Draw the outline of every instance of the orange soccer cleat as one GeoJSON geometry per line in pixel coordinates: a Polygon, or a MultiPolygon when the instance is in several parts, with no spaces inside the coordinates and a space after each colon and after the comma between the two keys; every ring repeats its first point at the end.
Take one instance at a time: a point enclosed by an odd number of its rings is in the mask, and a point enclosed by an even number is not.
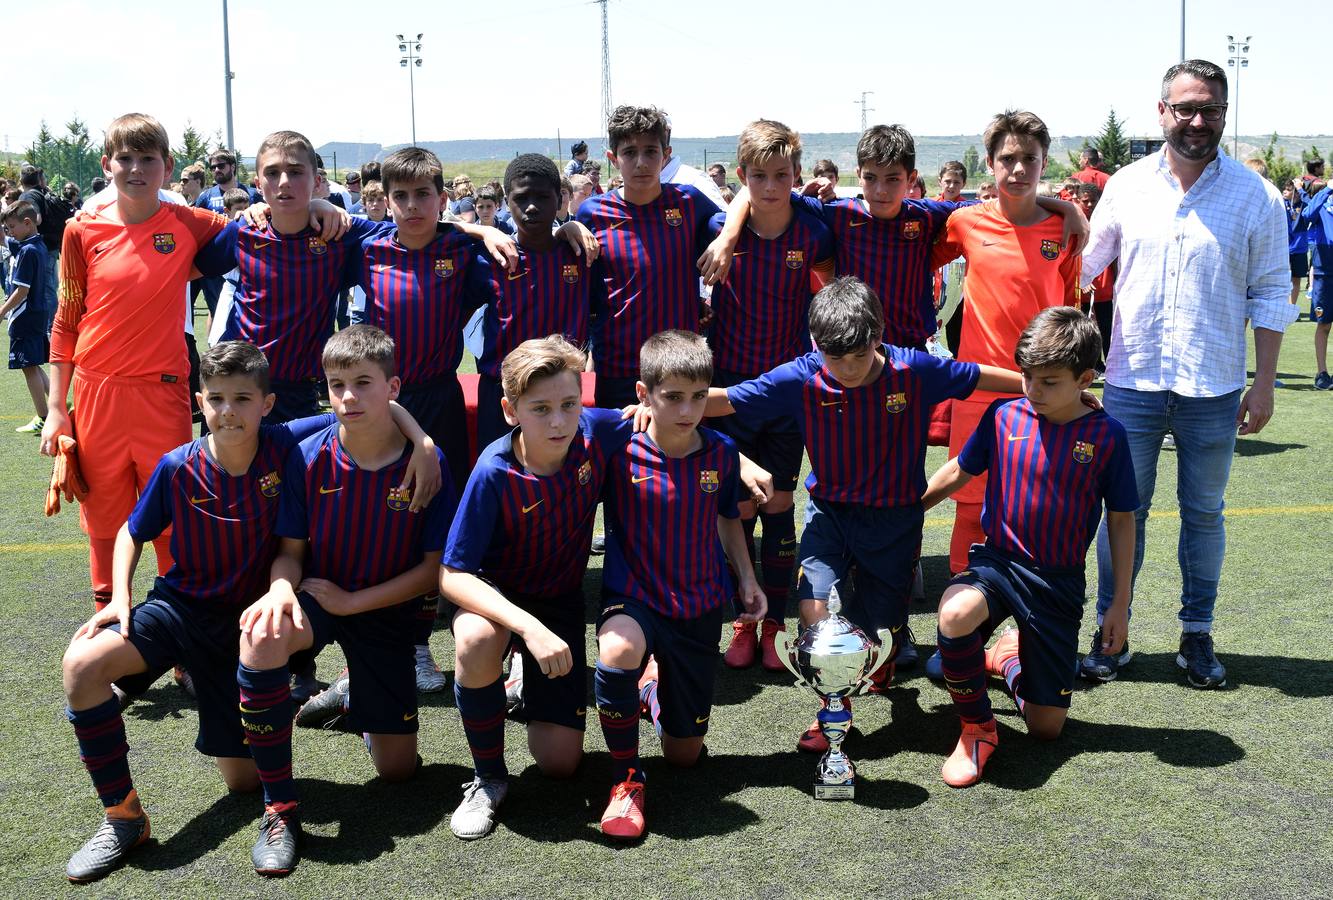
{"type": "Polygon", "coordinates": [[[1015,628],[1010,628],[1005,630],[995,644],[985,652],[985,668],[988,675],[999,678],[1004,678],[1004,665],[1019,654],[1019,630],[1015,628]]]}
{"type": "Polygon", "coordinates": [[[600,826],[604,834],[616,840],[630,841],[640,838],[645,832],[644,800],[645,786],[643,782],[634,778],[637,771],[630,769],[625,780],[613,786],[608,805],[601,818],[600,826]]]}
{"type": "Polygon", "coordinates": [[[745,622],[737,620],[733,622],[734,632],[730,643],[724,654],[724,663],[731,668],[742,669],[751,667],[756,661],[758,646],[757,625],[753,622],[745,622]]]}
{"type": "Polygon", "coordinates": [[[961,736],[953,752],[943,765],[940,776],[948,786],[959,788],[971,786],[979,782],[986,763],[998,745],[998,735],[993,718],[987,725],[964,723],[961,736]]]}

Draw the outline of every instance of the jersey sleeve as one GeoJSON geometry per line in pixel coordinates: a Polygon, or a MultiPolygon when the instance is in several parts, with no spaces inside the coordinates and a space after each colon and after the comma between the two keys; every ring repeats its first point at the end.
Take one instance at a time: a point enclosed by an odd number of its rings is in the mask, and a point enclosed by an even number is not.
{"type": "Polygon", "coordinates": [[[194,260],[195,267],[207,278],[226,274],[237,266],[238,240],[241,226],[238,220],[229,223],[206,241],[200,245],[194,260]]]}
{"type": "Polygon", "coordinates": [[[1063,286],[1063,295],[1064,305],[1078,307],[1082,301],[1082,290],[1080,283],[1082,272],[1082,254],[1070,252],[1066,249],[1059,264],[1059,269],[1063,286]]]}
{"type": "Polygon", "coordinates": [[[727,398],[737,414],[759,420],[768,420],[784,416],[799,417],[802,386],[819,367],[814,354],[807,355],[780,366],[758,377],[727,388],[727,398]]]}
{"type": "Polygon", "coordinates": [[[337,418],[333,413],[305,417],[274,425],[262,425],[261,428],[266,435],[283,442],[287,447],[295,446],[307,438],[328,428],[337,422],[337,418]]]}
{"type": "Polygon", "coordinates": [[[487,305],[493,297],[491,278],[491,262],[488,256],[488,251],[483,241],[464,236],[460,233],[459,237],[466,242],[466,258],[462,299],[465,314],[469,316],[478,309],[487,305]]]}
{"type": "Polygon", "coordinates": [[[190,206],[175,206],[176,214],[195,239],[197,245],[201,247],[229,224],[225,217],[208,209],[203,209],[190,206]]]}
{"type": "Polygon", "coordinates": [[[156,466],[128,519],[128,527],[131,537],[140,544],[157,539],[172,523],[170,493],[172,480],[181,463],[180,453],[172,452],[164,456],[156,466]]]}
{"type": "Polygon", "coordinates": [[[464,489],[449,531],[441,563],[458,570],[476,574],[490,545],[497,526],[501,480],[504,476],[496,456],[491,456],[473,470],[464,489]]]}
{"type": "Polygon", "coordinates": [[[710,240],[709,226],[713,217],[722,212],[721,208],[708,196],[696,188],[681,185],[690,197],[692,202],[694,232],[696,237],[697,248],[701,250],[706,247],[710,240]]]}
{"type": "Polygon", "coordinates": [[[949,215],[944,226],[932,248],[930,266],[932,270],[940,268],[958,258],[965,255],[962,238],[965,231],[965,218],[956,210],[949,215]]]}
{"type": "Polygon", "coordinates": [[[305,540],[309,538],[309,525],[308,516],[305,454],[298,448],[295,452],[289,453],[286,463],[275,532],[280,537],[305,540]]]}
{"type": "Polygon", "coordinates": [[[592,438],[607,455],[614,453],[626,445],[634,435],[633,418],[626,419],[619,410],[591,408],[584,410],[582,415],[589,421],[592,438]]]}
{"type": "Polygon", "coordinates": [[[445,461],[443,451],[437,448],[437,458],[441,469],[442,483],[440,489],[422,513],[426,517],[422,533],[422,547],[424,553],[444,551],[458,505],[458,496],[445,461]]]}
{"type": "Polygon", "coordinates": [[[932,406],[947,399],[962,399],[973,393],[979,380],[980,370],[978,364],[942,358],[913,349],[908,351],[906,359],[913,371],[921,379],[925,401],[932,406]]]}
{"type": "Polygon", "coordinates": [[[739,518],[739,503],[746,497],[739,474],[740,470],[739,451],[729,437],[721,436],[726,447],[726,470],[723,474],[718,507],[719,514],[722,518],[733,519],[739,518]]]}
{"type": "Polygon", "coordinates": [[[1102,493],[1108,510],[1120,512],[1133,512],[1141,505],[1134,468],[1128,446],[1127,434],[1120,423],[1112,419],[1114,437],[1112,450],[1103,477],[1102,493]]]}
{"type": "Polygon", "coordinates": [[[980,475],[988,469],[993,453],[995,433],[995,422],[997,411],[1004,403],[1011,402],[1013,398],[1000,398],[993,402],[983,414],[973,434],[969,437],[957,458],[960,469],[973,476],[980,475]]]}
{"type": "Polygon", "coordinates": [[[16,257],[10,281],[12,286],[30,288],[35,284],[39,283],[38,279],[43,277],[43,273],[39,272],[39,262],[37,254],[31,247],[21,247],[16,257]]]}
{"type": "Polygon", "coordinates": [[[85,309],[86,295],[87,265],[83,243],[83,228],[79,226],[81,219],[77,218],[66,227],[62,242],[57,313],[54,320],[51,334],[50,359],[51,363],[65,363],[72,362],[77,342],[79,324],[85,309]]]}

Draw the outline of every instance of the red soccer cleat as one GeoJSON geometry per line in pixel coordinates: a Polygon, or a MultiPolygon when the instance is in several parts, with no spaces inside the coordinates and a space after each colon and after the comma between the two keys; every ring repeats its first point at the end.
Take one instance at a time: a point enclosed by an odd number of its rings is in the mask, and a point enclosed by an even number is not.
{"type": "Polygon", "coordinates": [[[770,619],[765,619],[760,637],[761,665],[765,670],[775,672],[785,671],[786,669],[775,646],[776,634],[785,631],[785,627],[782,622],[770,619]]]}
{"type": "MultiPolygon", "coordinates": [[[[822,754],[828,750],[830,745],[820,729],[817,717],[810,727],[798,738],[797,749],[801,752],[822,754]]],[[[852,706],[850,697],[844,697],[843,704],[850,715],[852,706]]]]}
{"type": "Polygon", "coordinates": [[[724,654],[724,663],[731,668],[742,669],[751,667],[756,661],[758,642],[755,622],[743,622],[738,620],[733,623],[734,632],[730,643],[724,654]]]}
{"type": "Polygon", "coordinates": [[[968,787],[980,781],[984,767],[998,745],[998,735],[994,720],[987,725],[964,723],[961,736],[953,752],[943,765],[940,775],[947,785],[957,788],[968,787]]]}
{"type": "Polygon", "coordinates": [[[636,772],[631,768],[625,780],[613,786],[608,805],[601,818],[600,825],[604,834],[615,840],[629,841],[641,838],[645,831],[644,801],[645,787],[644,783],[633,778],[636,772]]]}
{"type": "Polygon", "coordinates": [[[985,669],[989,675],[998,678],[1004,678],[1003,668],[1008,661],[1019,655],[1019,630],[1015,628],[1010,628],[1005,630],[995,644],[985,652],[985,669]]]}

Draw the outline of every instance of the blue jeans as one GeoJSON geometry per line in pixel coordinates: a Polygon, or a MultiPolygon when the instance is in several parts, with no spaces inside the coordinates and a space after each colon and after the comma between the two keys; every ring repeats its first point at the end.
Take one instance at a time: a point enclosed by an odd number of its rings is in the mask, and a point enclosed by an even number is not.
{"type": "MultiPolygon", "coordinates": [[[[1178,556],[1182,582],[1180,618],[1184,632],[1207,632],[1211,627],[1225,550],[1224,493],[1232,463],[1237,429],[1235,419],[1242,395],[1239,390],[1218,397],[1192,398],[1165,391],[1138,391],[1107,384],[1102,400],[1107,413],[1121,422],[1126,429],[1141,505],[1135,513],[1135,547],[1133,573],[1136,579],[1143,561],[1145,526],[1154,493],[1158,460],[1164,435],[1169,433],[1175,436],[1177,461],[1177,496],[1180,512],[1178,556]]],[[[1097,612],[1100,619],[1111,606],[1114,587],[1108,534],[1104,519],[1097,535],[1098,587],[1097,612]]]]}

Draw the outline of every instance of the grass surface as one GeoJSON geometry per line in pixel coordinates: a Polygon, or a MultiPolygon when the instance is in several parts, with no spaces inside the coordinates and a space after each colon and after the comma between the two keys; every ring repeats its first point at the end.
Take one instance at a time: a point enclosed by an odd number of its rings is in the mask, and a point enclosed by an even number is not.
{"type": "MultiPolygon", "coordinates": [[[[226,796],[210,760],[192,750],[197,716],[179,689],[164,679],[125,713],[136,783],[153,819],[155,841],[102,883],[74,890],[63,882],[64,861],[96,826],[100,813],[63,712],[59,664],[67,638],[90,611],[85,546],[71,511],[47,521],[38,512],[50,464],[36,457],[36,440],[11,431],[32,413],[18,372],[0,381],[0,466],[4,515],[0,522],[0,599],[6,635],[0,652],[0,799],[0,892],[5,896],[589,896],[1286,897],[1329,896],[1325,861],[1333,852],[1333,757],[1322,730],[1333,710],[1333,654],[1327,637],[1329,592],[1324,550],[1333,517],[1326,461],[1333,438],[1333,396],[1311,390],[1311,325],[1299,323],[1284,343],[1276,419],[1259,437],[1240,440],[1228,492],[1229,542],[1216,635],[1232,687],[1208,694],[1184,687],[1175,667],[1178,591],[1174,453],[1165,451],[1132,633],[1138,656],[1117,684],[1092,689],[1079,685],[1066,735],[1050,745],[1029,740],[1009,701],[993,689],[1002,742],[982,784],[965,792],[947,789],[937,773],[958,732],[947,694],[916,672],[885,696],[856,703],[857,734],[846,745],[862,777],[856,803],[817,803],[809,793],[815,759],[795,753],[794,740],[813,712],[814,698],[783,675],[722,670],[706,762],[695,771],[668,771],[645,724],[650,836],[636,847],[609,847],[595,825],[606,798],[609,760],[593,719],[584,766],[571,782],[548,782],[532,766],[519,725],[507,728],[513,786],[495,834],[472,844],[453,839],[446,823],[471,769],[451,692],[423,700],[421,741],[425,770],[407,786],[379,783],[360,740],[343,735],[298,731],[295,756],[308,839],[300,869],[284,882],[264,882],[252,873],[248,855],[261,809],[257,796],[226,796]]],[[[927,593],[933,603],[945,585],[950,508],[929,514],[924,535],[927,593]]],[[[918,604],[911,622],[927,653],[935,635],[932,609],[918,604]]],[[[441,629],[432,642],[442,666],[452,669],[451,638],[441,629]]],[[[333,647],[318,664],[326,678],[342,664],[333,647]]],[[[596,599],[600,561],[595,557],[586,592],[596,599]]],[[[143,560],[138,586],[145,590],[153,563],[143,560]]]]}

